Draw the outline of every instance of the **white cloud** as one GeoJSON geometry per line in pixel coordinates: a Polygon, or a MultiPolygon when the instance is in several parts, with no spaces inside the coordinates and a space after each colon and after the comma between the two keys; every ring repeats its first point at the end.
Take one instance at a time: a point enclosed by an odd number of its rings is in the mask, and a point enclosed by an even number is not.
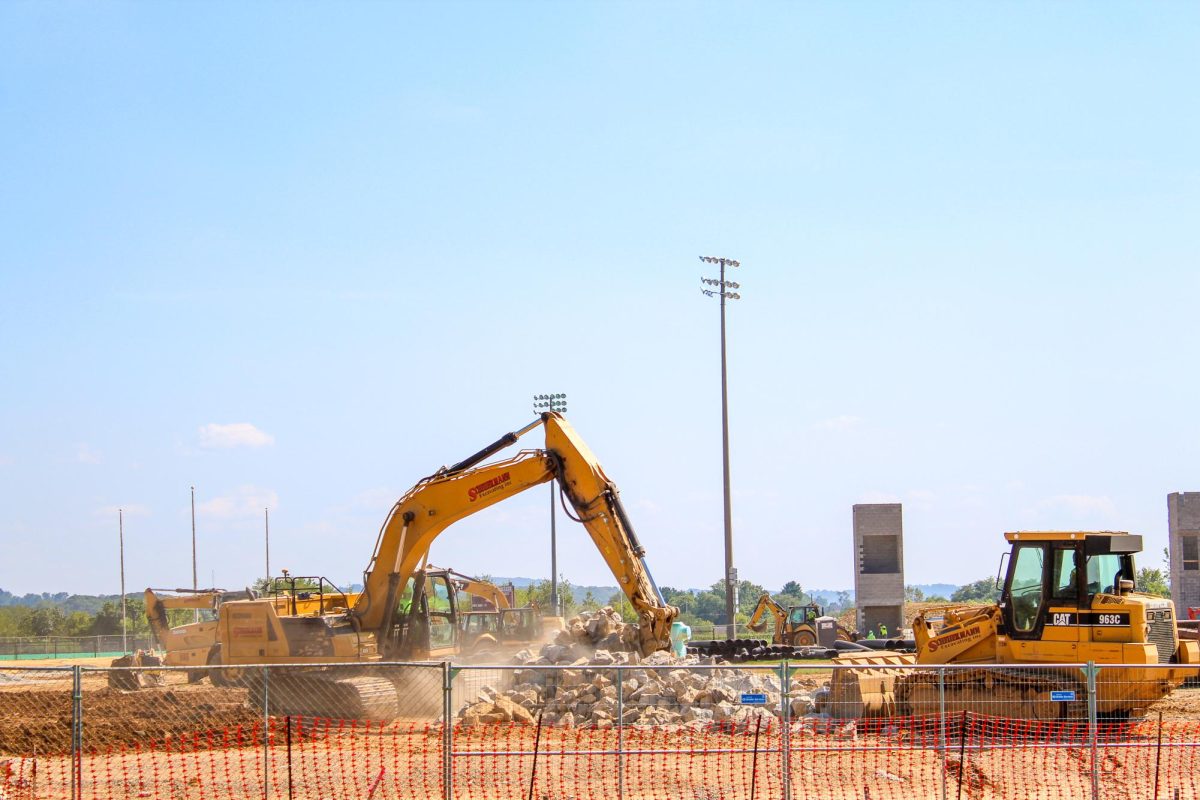
{"type": "Polygon", "coordinates": [[[13,465],[15,463],[15,459],[12,457],[4,454],[0,454],[0,467],[9,466],[13,465]]]}
{"type": "Polygon", "coordinates": [[[274,437],[249,423],[235,423],[225,424],[211,423],[199,427],[199,442],[201,447],[212,449],[225,449],[239,447],[260,447],[274,444],[274,437]]]}
{"type": "Polygon", "coordinates": [[[1080,495],[1057,495],[1044,500],[1040,505],[1041,509],[1063,512],[1073,517],[1100,518],[1108,520],[1117,518],[1117,510],[1112,499],[1106,496],[1080,495]]]}
{"type": "Polygon", "coordinates": [[[232,520],[263,516],[264,509],[278,507],[278,495],[272,490],[244,484],[230,493],[197,503],[197,515],[219,520],[232,520]]]}
{"type": "Polygon", "coordinates": [[[118,510],[123,512],[124,517],[145,517],[151,514],[149,507],[141,504],[132,503],[134,504],[116,505],[111,505],[102,507],[95,510],[94,514],[98,517],[118,517],[118,510]]]}
{"type": "Polygon", "coordinates": [[[849,415],[841,415],[817,422],[813,426],[814,430],[840,432],[853,430],[859,427],[863,421],[860,417],[849,415]]]}
{"type": "Polygon", "coordinates": [[[101,454],[92,448],[86,442],[78,444],[76,459],[79,463],[90,464],[97,464],[101,463],[101,454]]]}

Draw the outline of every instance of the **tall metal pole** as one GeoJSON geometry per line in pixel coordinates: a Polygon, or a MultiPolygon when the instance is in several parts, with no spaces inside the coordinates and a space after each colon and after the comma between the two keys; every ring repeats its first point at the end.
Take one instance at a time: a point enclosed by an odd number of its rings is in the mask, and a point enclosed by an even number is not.
{"type": "Polygon", "coordinates": [[[269,556],[269,509],[264,507],[265,544],[265,576],[269,586],[271,576],[269,556]]]}
{"type": "MultiPolygon", "coordinates": [[[[193,585],[193,590],[198,590],[196,547],[195,501],[195,491],[194,485],[190,487],[191,493],[191,517],[192,551],[193,585]]],[[[199,609],[194,609],[194,621],[199,622],[199,609]]]]}
{"type": "Polygon", "coordinates": [[[119,533],[120,573],[121,610],[122,616],[122,654],[128,653],[127,640],[127,616],[125,584],[123,550],[123,509],[119,509],[119,533]]]}
{"type": "MultiPolygon", "coordinates": [[[[555,507],[556,479],[552,479],[550,483],[551,559],[551,594],[550,603],[553,616],[560,616],[558,585],[558,575],[556,555],[556,512],[555,507]]],[[[533,410],[540,415],[543,411],[549,411],[563,413],[567,411],[567,397],[565,393],[533,395],[533,410]]]]}
{"type": "Polygon", "coordinates": [[[726,603],[726,613],[730,637],[736,636],[736,621],[738,582],[733,556],[730,465],[729,446],[727,374],[726,335],[726,299],[740,299],[740,294],[729,289],[739,289],[739,284],[725,279],[725,269],[727,265],[737,267],[741,264],[733,259],[700,256],[703,262],[719,264],[719,280],[701,279],[705,284],[717,286],[716,290],[702,290],[708,296],[718,295],[720,305],[721,394],[722,402],[722,446],[726,603]]]}
{"type": "Polygon", "coordinates": [[[556,488],[555,483],[556,479],[551,479],[550,484],[550,501],[551,561],[551,605],[554,616],[560,616],[558,594],[558,574],[556,556],[556,519],[555,500],[556,488]]]}

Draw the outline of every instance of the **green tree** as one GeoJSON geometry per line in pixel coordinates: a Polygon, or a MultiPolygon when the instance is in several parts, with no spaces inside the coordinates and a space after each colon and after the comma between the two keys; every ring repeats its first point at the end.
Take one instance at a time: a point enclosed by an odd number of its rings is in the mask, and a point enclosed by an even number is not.
{"type": "Polygon", "coordinates": [[[1162,597],[1170,597],[1169,581],[1163,570],[1151,568],[1142,568],[1138,570],[1135,583],[1137,590],[1145,593],[1162,597]]]}
{"type": "Polygon", "coordinates": [[[29,635],[42,636],[53,635],[59,633],[65,623],[66,618],[62,611],[56,606],[45,605],[34,608],[27,621],[29,635]]]}
{"type": "Polygon", "coordinates": [[[780,591],[781,594],[803,597],[804,593],[802,586],[797,581],[791,580],[784,584],[780,591]]]}
{"type": "Polygon", "coordinates": [[[954,602],[996,602],[999,598],[1000,590],[996,588],[995,580],[989,577],[974,582],[961,587],[952,594],[950,600],[954,602]]]}
{"type": "MultiPolygon", "coordinates": [[[[551,610],[551,581],[547,579],[533,582],[523,590],[517,590],[518,605],[529,605],[535,603],[542,609],[547,612],[551,610]]],[[[558,583],[558,591],[560,602],[565,606],[564,614],[568,617],[576,613],[577,605],[575,601],[573,588],[569,581],[560,576],[558,583]]]]}
{"type": "Polygon", "coordinates": [[[636,623],[638,618],[629,600],[621,591],[609,597],[608,603],[620,616],[623,621],[629,623],[636,623]]]}
{"type": "Polygon", "coordinates": [[[924,592],[918,587],[914,585],[909,585],[905,587],[905,598],[907,602],[919,603],[925,600],[924,592]]]}
{"type": "Polygon", "coordinates": [[[723,589],[720,593],[710,590],[695,594],[694,611],[695,616],[708,622],[716,624],[723,623],[725,618],[725,596],[723,589]]]}
{"type": "Polygon", "coordinates": [[[594,611],[601,607],[598,601],[591,590],[588,590],[578,608],[582,611],[594,611]]]}

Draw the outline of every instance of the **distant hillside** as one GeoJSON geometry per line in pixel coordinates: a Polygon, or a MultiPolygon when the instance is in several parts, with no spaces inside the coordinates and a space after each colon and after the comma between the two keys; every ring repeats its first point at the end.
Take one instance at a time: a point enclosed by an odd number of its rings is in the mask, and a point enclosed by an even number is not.
{"type": "MultiPolygon", "coordinates": [[[[0,606],[25,606],[29,607],[48,606],[54,606],[68,613],[76,611],[82,611],[93,614],[100,610],[105,602],[118,602],[120,598],[117,594],[96,596],[84,595],[74,595],[64,592],[35,594],[31,592],[20,597],[0,588],[0,606]]],[[[131,593],[130,597],[137,596],[131,593]]]]}

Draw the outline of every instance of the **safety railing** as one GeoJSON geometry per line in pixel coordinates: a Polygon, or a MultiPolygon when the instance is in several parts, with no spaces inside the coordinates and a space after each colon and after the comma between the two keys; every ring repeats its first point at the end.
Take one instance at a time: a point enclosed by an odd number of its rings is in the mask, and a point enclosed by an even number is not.
{"type": "Polygon", "coordinates": [[[439,663],[214,668],[205,675],[184,669],[0,668],[0,798],[401,798],[885,798],[1061,797],[1066,798],[1191,797],[1200,786],[1200,694],[1175,667],[1060,665],[985,667],[851,667],[807,662],[763,665],[644,664],[624,656],[612,664],[486,666],[439,663]]]}

